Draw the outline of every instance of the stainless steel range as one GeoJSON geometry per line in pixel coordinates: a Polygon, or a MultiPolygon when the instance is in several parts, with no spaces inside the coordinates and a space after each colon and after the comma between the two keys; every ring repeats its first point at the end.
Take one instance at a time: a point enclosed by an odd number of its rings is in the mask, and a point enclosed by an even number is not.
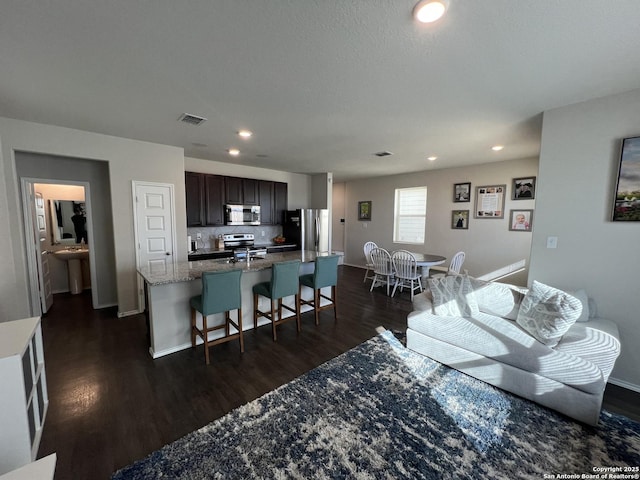
{"type": "Polygon", "coordinates": [[[268,249],[261,247],[255,247],[255,238],[254,234],[246,233],[240,233],[238,234],[227,234],[223,235],[223,238],[225,249],[233,250],[234,254],[234,259],[238,261],[242,260],[246,261],[248,255],[250,259],[258,259],[265,258],[268,249]]]}

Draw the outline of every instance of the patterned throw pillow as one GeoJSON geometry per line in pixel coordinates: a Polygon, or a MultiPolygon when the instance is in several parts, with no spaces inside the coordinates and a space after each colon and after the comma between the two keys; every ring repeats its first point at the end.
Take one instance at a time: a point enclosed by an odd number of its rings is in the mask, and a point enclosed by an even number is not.
{"type": "Polygon", "coordinates": [[[580,316],[582,311],[582,304],[579,300],[565,292],[535,281],[523,300],[516,322],[524,329],[540,342],[550,347],[557,345],[561,338],[580,316]]]}
{"type": "Polygon", "coordinates": [[[479,312],[478,306],[470,280],[467,275],[454,275],[438,278],[432,278],[427,280],[433,297],[433,307],[435,315],[446,316],[469,317],[479,312]]]}

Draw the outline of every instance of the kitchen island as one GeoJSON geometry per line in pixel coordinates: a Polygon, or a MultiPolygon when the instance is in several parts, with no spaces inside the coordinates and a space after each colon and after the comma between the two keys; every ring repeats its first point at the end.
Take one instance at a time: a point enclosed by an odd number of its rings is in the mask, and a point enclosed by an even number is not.
{"type": "MultiPolygon", "coordinates": [[[[269,253],[265,258],[233,263],[226,259],[180,262],[168,265],[167,270],[152,271],[147,268],[141,268],[137,271],[145,281],[150,342],[149,350],[153,359],[191,347],[189,298],[201,293],[202,285],[201,281],[202,273],[208,271],[223,271],[242,269],[241,288],[242,297],[243,331],[253,329],[253,285],[270,280],[272,263],[294,260],[301,260],[300,275],[314,272],[314,262],[317,256],[325,256],[329,254],[298,250],[289,252],[269,253]]],[[[223,314],[216,314],[208,317],[208,327],[224,323],[223,314]]],[[[313,299],[313,290],[303,286],[302,295],[303,299],[313,299]]],[[[260,296],[259,308],[264,311],[269,309],[269,300],[260,296]]],[[[210,333],[210,340],[223,336],[223,330],[210,333]]],[[[294,306],[294,297],[283,299],[283,304],[294,306]]],[[[258,326],[269,323],[268,319],[260,318],[258,326]]],[[[197,324],[201,327],[202,317],[197,313],[197,324]]],[[[304,305],[301,311],[309,311],[311,307],[304,305]]],[[[294,315],[284,309],[283,316],[294,315]]],[[[329,286],[324,294],[330,295],[329,286]]],[[[236,311],[230,314],[235,319],[236,311]]],[[[198,338],[197,343],[201,344],[202,340],[198,338]]]]}

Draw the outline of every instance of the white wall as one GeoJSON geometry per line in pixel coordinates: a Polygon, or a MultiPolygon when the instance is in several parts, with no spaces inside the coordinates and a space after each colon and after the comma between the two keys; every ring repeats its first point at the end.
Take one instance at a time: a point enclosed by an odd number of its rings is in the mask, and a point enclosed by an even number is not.
{"type": "MultiPolygon", "coordinates": [[[[132,180],[139,180],[175,184],[176,238],[186,238],[186,209],[184,191],[184,157],[182,149],[174,147],[114,137],[54,126],[14,120],[0,117],[0,226],[0,262],[3,266],[3,274],[0,278],[0,322],[29,316],[32,312],[29,303],[25,246],[18,178],[15,167],[15,151],[49,154],[57,156],[107,161],[109,165],[109,170],[115,244],[118,308],[121,315],[137,311],[137,277],[135,259],[133,228],[132,180]]],[[[186,251],[177,248],[178,260],[186,260],[186,251]]]]}
{"type": "MultiPolygon", "coordinates": [[[[445,255],[448,262],[457,251],[462,250],[467,254],[463,267],[473,276],[480,276],[524,259],[528,262],[532,234],[528,232],[513,232],[508,229],[509,209],[534,209],[536,200],[510,200],[512,179],[537,175],[537,158],[493,163],[475,166],[428,171],[347,182],[345,199],[346,237],[346,250],[345,263],[361,266],[365,264],[363,246],[366,241],[372,241],[390,250],[404,248],[415,252],[445,255]],[[393,226],[395,189],[427,185],[427,212],[425,245],[393,244],[393,226]],[[504,219],[473,219],[474,197],[467,203],[453,203],[453,183],[471,182],[472,194],[477,186],[503,184],[508,185],[504,219]],[[455,230],[451,228],[451,210],[464,210],[470,210],[469,230],[455,230]],[[357,201],[372,201],[372,221],[357,221],[357,201]]],[[[508,278],[509,282],[524,285],[526,281],[526,271],[508,278]]],[[[534,230],[536,218],[534,213],[534,230]]]]}
{"type": "Polygon", "coordinates": [[[538,191],[536,223],[534,229],[529,280],[535,279],[562,288],[585,288],[597,303],[599,316],[617,322],[622,342],[622,353],[612,374],[614,382],[640,391],[640,297],[638,289],[638,272],[640,268],[639,222],[610,222],[622,138],[640,135],[640,89],[627,93],[594,100],[549,111],[544,113],[538,191]],[[546,249],[547,236],[558,236],[558,248],[546,249]]]}
{"type": "Polygon", "coordinates": [[[345,202],[346,184],[343,182],[333,183],[332,200],[332,250],[337,251],[344,252],[345,248],[345,223],[340,221],[345,218],[345,202]]]}

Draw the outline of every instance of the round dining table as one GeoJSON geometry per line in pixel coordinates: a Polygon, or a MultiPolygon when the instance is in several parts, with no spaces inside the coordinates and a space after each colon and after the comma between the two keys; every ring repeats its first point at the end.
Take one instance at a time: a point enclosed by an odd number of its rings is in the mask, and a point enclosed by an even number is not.
{"type": "Polygon", "coordinates": [[[416,260],[417,264],[422,270],[422,275],[423,279],[427,279],[429,275],[429,268],[433,266],[441,265],[446,261],[446,257],[438,255],[431,254],[415,253],[412,252],[416,260]]]}

